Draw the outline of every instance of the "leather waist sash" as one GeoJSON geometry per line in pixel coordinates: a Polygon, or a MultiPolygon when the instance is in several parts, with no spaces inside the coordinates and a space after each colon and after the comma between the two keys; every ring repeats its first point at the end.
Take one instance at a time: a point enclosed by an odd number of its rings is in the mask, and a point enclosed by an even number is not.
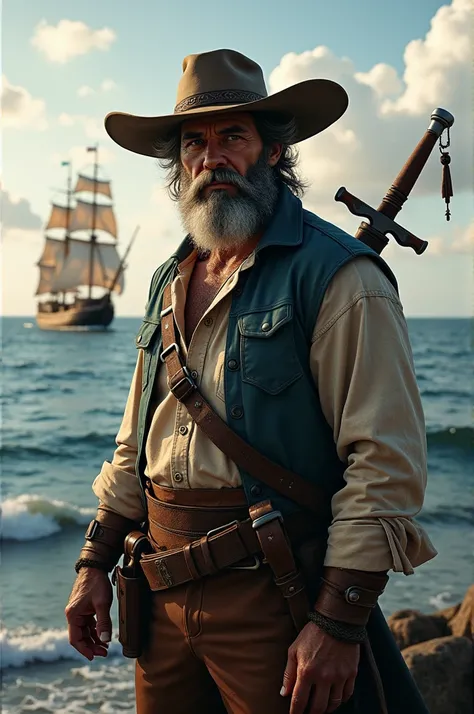
{"type": "MultiPolygon", "coordinates": [[[[164,489],[149,485],[147,491],[149,529],[148,538],[156,553],[142,555],[140,563],[152,591],[159,591],[210,575],[226,568],[257,569],[265,558],[257,532],[258,524],[250,516],[243,489],[189,490],[164,489]]],[[[305,535],[315,535],[314,514],[306,518],[299,512],[296,518],[285,521],[285,530],[290,540],[299,539],[305,535]]],[[[272,511],[281,525],[281,514],[272,511]]],[[[265,517],[267,523],[273,519],[268,513],[265,517]]]]}

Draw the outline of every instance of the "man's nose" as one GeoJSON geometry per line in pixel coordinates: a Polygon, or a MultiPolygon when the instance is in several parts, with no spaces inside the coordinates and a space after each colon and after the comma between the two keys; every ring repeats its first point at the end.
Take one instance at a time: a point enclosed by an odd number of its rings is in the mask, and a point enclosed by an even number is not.
{"type": "Polygon", "coordinates": [[[227,166],[227,161],[218,142],[208,141],[205,150],[203,162],[203,168],[209,170],[214,170],[218,168],[222,168],[227,166]]]}

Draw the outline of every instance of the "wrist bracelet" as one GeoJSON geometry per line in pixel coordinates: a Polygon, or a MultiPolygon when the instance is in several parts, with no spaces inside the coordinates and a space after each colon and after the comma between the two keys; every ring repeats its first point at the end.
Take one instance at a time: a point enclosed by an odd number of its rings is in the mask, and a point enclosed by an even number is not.
{"type": "Polygon", "coordinates": [[[90,567],[99,569],[109,573],[110,567],[107,563],[85,558],[81,558],[76,561],[74,568],[75,568],[76,573],[79,573],[80,569],[84,567],[90,567]]]}
{"type": "Polygon", "coordinates": [[[355,644],[360,644],[366,639],[367,635],[366,628],[363,626],[348,624],[325,617],[315,610],[314,612],[308,613],[308,619],[320,627],[324,631],[336,639],[342,641],[355,644]]]}

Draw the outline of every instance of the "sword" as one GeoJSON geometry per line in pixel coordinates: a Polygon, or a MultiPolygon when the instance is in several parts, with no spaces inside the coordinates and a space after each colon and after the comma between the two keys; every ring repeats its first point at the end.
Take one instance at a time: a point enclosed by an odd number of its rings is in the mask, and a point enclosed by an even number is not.
{"type": "Polygon", "coordinates": [[[450,156],[445,150],[450,145],[449,130],[455,120],[451,113],[441,108],[436,108],[431,115],[431,123],[376,210],[347,191],[345,187],[339,188],[335,196],[336,201],[343,202],[354,215],[367,218],[369,222],[364,221],[360,224],[355,237],[360,240],[380,254],[388,243],[387,234],[391,234],[400,245],[411,248],[419,255],[428,247],[428,242],[417,237],[393,220],[402,207],[423,169],[438,139],[440,143],[441,161],[443,166],[442,195],[447,204],[446,217],[449,221],[449,199],[453,195],[449,168],[450,156]],[[447,129],[447,143],[443,145],[441,137],[447,129]]]}

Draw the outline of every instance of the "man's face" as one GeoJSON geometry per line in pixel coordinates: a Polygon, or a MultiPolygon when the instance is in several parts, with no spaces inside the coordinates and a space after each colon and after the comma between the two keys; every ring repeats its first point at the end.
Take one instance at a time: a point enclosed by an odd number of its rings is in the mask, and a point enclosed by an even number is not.
{"type": "Polygon", "coordinates": [[[196,245],[202,249],[238,246],[256,234],[262,225],[267,222],[273,211],[278,191],[273,166],[277,163],[282,148],[277,145],[265,151],[251,114],[236,112],[221,118],[203,119],[196,118],[183,123],[181,131],[181,188],[179,207],[185,228],[191,235],[196,245]]]}

